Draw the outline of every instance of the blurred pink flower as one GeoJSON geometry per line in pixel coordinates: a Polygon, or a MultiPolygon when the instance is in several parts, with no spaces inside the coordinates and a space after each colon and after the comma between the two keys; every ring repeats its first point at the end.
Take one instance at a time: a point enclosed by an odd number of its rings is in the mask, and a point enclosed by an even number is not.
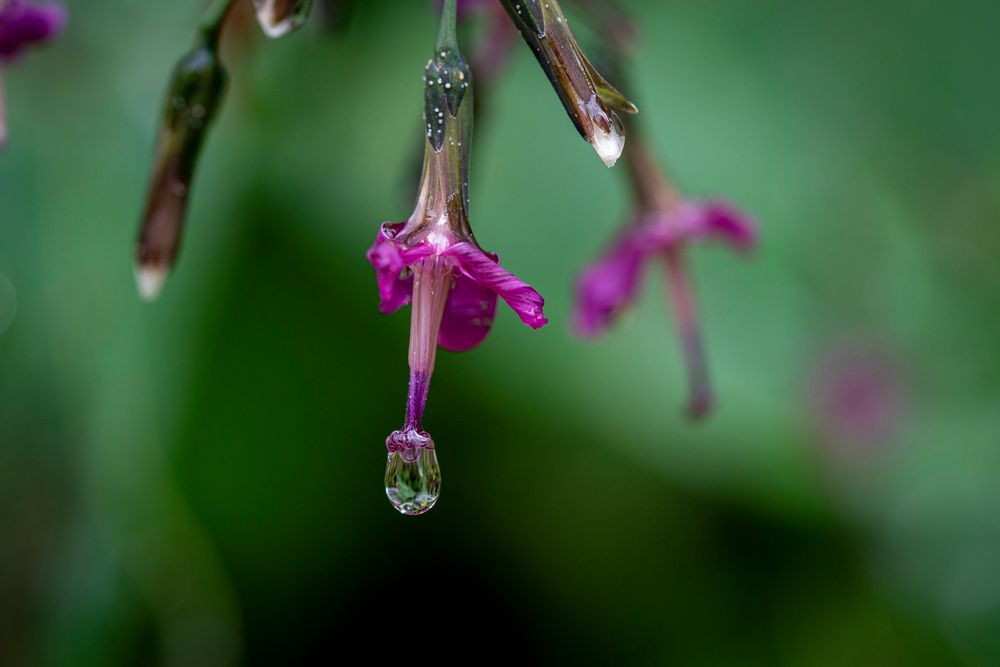
{"type": "Polygon", "coordinates": [[[822,355],[813,373],[810,396],[813,419],[826,442],[848,448],[868,448],[885,444],[892,439],[900,427],[905,410],[905,387],[901,370],[891,353],[883,347],[870,341],[846,341],[831,345],[822,355]]]}
{"type": "Polygon", "coordinates": [[[648,262],[661,259],[665,262],[669,291],[687,365],[690,384],[688,410],[690,417],[701,418],[711,409],[712,398],[692,290],[683,260],[684,249],[689,243],[699,241],[720,241],[740,251],[749,251],[756,242],[756,227],[750,219],[725,203],[718,201],[699,203],[681,199],[662,172],[650,158],[641,142],[637,140],[626,153],[637,204],[632,219],[602,258],[585,269],[578,281],[574,323],[580,335],[595,336],[608,328],[619,314],[635,300],[644,268],[648,262]]]}
{"type": "Polygon", "coordinates": [[[5,3],[0,0],[0,60],[10,60],[20,55],[30,47],[49,41],[61,32],[68,18],[65,8],[56,3],[30,4],[22,0],[10,0],[5,3]]]}

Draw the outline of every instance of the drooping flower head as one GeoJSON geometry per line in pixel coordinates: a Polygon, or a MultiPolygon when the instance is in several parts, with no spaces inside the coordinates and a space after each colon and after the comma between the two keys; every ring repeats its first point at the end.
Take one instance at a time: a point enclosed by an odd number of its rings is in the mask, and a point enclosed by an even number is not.
{"type": "Polygon", "coordinates": [[[383,224],[367,256],[376,273],[382,313],[391,313],[408,303],[412,306],[409,357],[410,385],[404,426],[387,437],[388,460],[385,488],[392,504],[403,514],[422,514],[438,500],[440,477],[434,442],[421,425],[438,345],[450,351],[467,351],[483,341],[493,322],[499,295],[529,327],[539,328],[547,322],[543,312],[544,300],[534,289],[500,267],[497,256],[482,251],[473,234],[468,220],[468,183],[473,101],[471,70],[458,48],[454,33],[454,0],[446,4],[438,46],[424,73],[425,160],[416,207],[407,222],[383,224]]]}
{"type": "Polygon", "coordinates": [[[710,410],[713,402],[693,294],[683,256],[687,245],[701,241],[720,241],[739,251],[747,251],[755,245],[756,227],[750,219],[722,201],[696,202],[682,199],[652,159],[640,141],[634,139],[626,156],[637,207],[629,222],[603,257],[585,270],[578,281],[575,314],[575,327],[582,336],[594,336],[604,331],[636,298],[644,269],[648,263],[659,260],[664,262],[669,293],[689,375],[688,415],[699,419],[710,410]]]}
{"type": "Polygon", "coordinates": [[[5,98],[3,83],[3,68],[32,47],[46,43],[61,33],[66,23],[68,15],[64,7],[56,3],[30,4],[22,0],[0,0],[0,150],[5,145],[7,133],[6,125],[5,98]]]}
{"type": "Polygon", "coordinates": [[[618,113],[637,114],[637,108],[596,70],[581,50],[560,7],[558,0],[501,0],[538,60],[579,132],[594,148],[603,162],[610,168],[616,163],[624,150],[625,134],[623,123],[618,113]]]}

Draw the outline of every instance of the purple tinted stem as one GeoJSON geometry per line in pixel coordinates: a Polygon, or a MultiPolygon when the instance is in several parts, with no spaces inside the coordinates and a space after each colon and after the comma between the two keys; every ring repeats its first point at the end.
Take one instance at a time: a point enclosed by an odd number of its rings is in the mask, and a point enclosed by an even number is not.
{"type": "Polygon", "coordinates": [[[668,286],[676,323],[687,368],[689,384],[689,401],[687,411],[689,416],[694,419],[700,419],[708,413],[712,404],[712,395],[708,377],[707,367],[692,290],[680,252],[672,251],[666,254],[667,278],[668,286]]]}
{"type": "Polygon", "coordinates": [[[422,419],[429,389],[431,374],[423,371],[410,371],[409,390],[404,431],[417,430],[422,431],[422,419]]]}
{"type": "Polygon", "coordinates": [[[435,256],[424,260],[413,267],[414,275],[411,310],[411,323],[409,357],[410,381],[405,430],[421,430],[421,423],[435,361],[438,338],[445,306],[453,282],[451,261],[435,256]]]}

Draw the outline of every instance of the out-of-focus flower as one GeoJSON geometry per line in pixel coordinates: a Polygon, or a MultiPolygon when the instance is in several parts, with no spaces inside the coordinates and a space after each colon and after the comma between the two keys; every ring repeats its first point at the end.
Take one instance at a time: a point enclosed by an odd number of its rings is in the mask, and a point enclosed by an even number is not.
{"type": "Polygon", "coordinates": [[[625,130],[617,111],[632,114],[637,112],[636,107],[598,73],[580,49],[557,0],[501,0],[508,13],[519,28],[559,96],[566,110],[580,133],[594,148],[603,162],[610,167],[617,162],[624,148],[625,130]]]}
{"type": "Polygon", "coordinates": [[[279,38],[301,28],[307,22],[312,6],[312,0],[253,0],[254,9],[260,26],[267,36],[273,38],[279,38]]]}
{"type": "Polygon", "coordinates": [[[154,300],[159,294],[166,277],[176,261],[196,166],[209,129],[223,102],[227,76],[218,54],[218,40],[231,3],[222,2],[202,27],[199,43],[176,64],[168,86],[145,209],[136,246],[135,267],[137,285],[140,295],[147,300],[154,300]]]}
{"type": "Polygon", "coordinates": [[[56,3],[30,4],[22,0],[9,0],[9,2],[0,2],[0,60],[10,60],[21,54],[29,47],[47,42],[59,34],[65,25],[68,16],[64,7],[56,3]]]}
{"type": "Polygon", "coordinates": [[[713,401],[692,290],[684,263],[683,251],[690,242],[715,240],[725,243],[740,251],[749,250],[755,244],[756,230],[751,220],[724,203],[716,201],[701,203],[682,199],[639,141],[633,141],[626,156],[635,193],[636,209],[629,223],[606,254],[583,272],[578,282],[574,325],[583,336],[593,336],[605,330],[636,297],[643,269],[648,262],[661,259],[665,262],[667,282],[688,371],[690,387],[688,415],[699,419],[710,410],[713,401]]]}
{"type": "Polygon", "coordinates": [[[7,135],[3,70],[4,66],[18,57],[31,47],[42,44],[56,37],[64,29],[68,16],[64,7],[55,3],[31,4],[22,0],[0,0],[0,150],[5,146],[7,135]]]}
{"type": "Polygon", "coordinates": [[[900,429],[905,411],[905,396],[903,374],[894,356],[883,346],[871,341],[854,339],[833,344],[823,353],[812,374],[810,396],[812,417],[825,443],[836,447],[835,454],[847,457],[884,445],[892,440],[900,429]]]}
{"type": "Polygon", "coordinates": [[[408,220],[398,224],[383,223],[367,256],[376,273],[382,313],[391,313],[407,303],[412,305],[409,355],[410,381],[405,424],[385,440],[389,452],[385,487],[391,503],[403,514],[417,515],[429,510],[438,499],[440,474],[433,440],[421,425],[438,345],[452,351],[466,351],[478,345],[489,332],[495,315],[498,296],[509,304],[525,324],[537,329],[546,324],[542,297],[531,287],[499,266],[497,256],[483,251],[473,235],[468,218],[468,179],[472,117],[471,72],[455,41],[443,32],[433,59],[428,64],[424,75],[426,138],[423,173],[416,208],[408,220]]]}

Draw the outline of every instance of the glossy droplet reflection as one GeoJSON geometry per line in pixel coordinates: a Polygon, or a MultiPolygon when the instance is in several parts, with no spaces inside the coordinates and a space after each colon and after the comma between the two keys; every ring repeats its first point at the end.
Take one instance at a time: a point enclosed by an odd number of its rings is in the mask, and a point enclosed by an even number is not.
{"type": "Polygon", "coordinates": [[[302,27],[308,18],[313,0],[254,0],[254,8],[260,25],[266,35],[272,38],[279,38],[302,27]]]}
{"type": "Polygon", "coordinates": [[[588,103],[586,108],[593,128],[593,134],[588,138],[601,159],[609,168],[614,166],[623,152],[625,141],[625,132],[623,123],[617,114],[613,111],[606,111],[598,102],[595,95],[588,103]]]}
{"type": "Polygon", "coordinates": [[[400,513],[410,516],[420,515],[430,510],[438,500],[441,483],[441,474],[435,450],[431,448],[419,448],[415,450],[393,452],[389,454],[385,477],[385,487],[387,496],[390,502],[400,513]],[[407,460],[415,455],[415,460],[407,460]]]}

